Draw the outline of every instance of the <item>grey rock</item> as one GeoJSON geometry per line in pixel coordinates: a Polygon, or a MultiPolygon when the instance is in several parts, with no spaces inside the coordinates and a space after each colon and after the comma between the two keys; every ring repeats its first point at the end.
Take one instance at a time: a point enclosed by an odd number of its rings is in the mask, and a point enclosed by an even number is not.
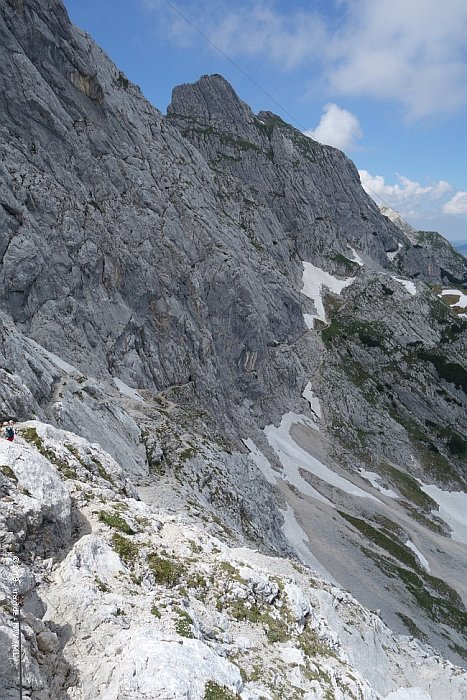
{"type": "MultiPolygon", "coordinates": [[[[439,301],[430,284],[465,285],[467,261],[436,234],[409,232],[383,215],[362,189],[355,166],[341,152],[313,141],[268,111],[254,115],[221,76],[205,76],[195,84],[176,87],[167,117],[151,106],[86,34],[71,25],[60,0],[17,0],[0,4],[0,382],[0,409],[4,418],[45,420],[101,445],[169,511],[185,508],[189,499],[223,524],[209,523],[216,533],[285,554],[291,553],[282,529],[286,499],[300,507],[300,492],[273,491],[246,454],[241,438],[252,437],[276,467],[278,462],[261,430],[290,411],[312,416],[302,393],[309,381],[322,404],[320,434],[308,448],[356,481],[361,466],[379,471],[393,489],[402,489],[387,472],[387,465],[450,490],[465,490],[466,323],[439,301]],[[304,260],[338,277],[357,277],[340,297],[325,293],[327,324],[309,331],[302,314],[313,312],[313,302],[301,294],[304,260]],[[393,276],[415,280],[417,295],[411,295],[393,276]],[[116,389],[114,377],[128,384],[130,396],[116,389]],[[364,259],[363,269],[354,262],[352,248],[364,259]],[[143,402],[130,394],[137,389],[143,402]]],[[[397,625],[397,605],[414,616],[431,642],[461,663],[440,632],[441,624],[416,608],[401,582],[393,605],[381,600],[393,578],[360,553],[367,542],[339,519],[316,529],[313,544],[361,597],[368,595],[397,625]],[[346,564],[350,560],[371,568],[375,583],[365,588],[346,564]]],[[[381,508],[402,531],[417,519],[446,539],[447,554],[437,553],[441,578],[465,596],[464,563],[429,508],[412,503],[381,508]]],[[[21,550],[34,528],[46,523],[23,496],[19,513],[12,512],[5,543],[21,550]]],[[[354,503],[344,493],[309,476],[346,513],[381,526],[381,512],[354,503]]],[[[319,521],[312,503],[307,503],[307,524],[319,521]]],[[[5,493],[15,493],[8,477],[0,481],[5,493]]],[[[117,484],[130,495],[137,494],[123,478],[117,484]]],[[[460,632],[448,629],[457,646],[464,643],[460,632]]],[[[69,520],[65,518],[62,545],[70,538],[69,520]]],[[[108,485],[99,492],[103,499],[114,493],[108,485]]],[[[51,510],[52,533],[61,526],[51,510]]],[[[55,549],[44,546],[43,556],[56,556],[55,549]]],[[[75,529],[82,536],[85,523],[75,529]]]]}
{"type": "Polygon", "coordinates": [[[46,629],[38,634],[36,638],[38,647],[40,651],[48,653],[52,653],[57,651],[59,647],[59,643],[57,635],[49,630],[46,629]]]}

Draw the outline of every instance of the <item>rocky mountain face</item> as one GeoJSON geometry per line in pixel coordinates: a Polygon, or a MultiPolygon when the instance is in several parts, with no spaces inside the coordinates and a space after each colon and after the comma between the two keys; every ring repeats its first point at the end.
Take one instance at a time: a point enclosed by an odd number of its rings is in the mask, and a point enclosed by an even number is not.
{"type": "MultiPolygon", "coordinates": [[[[27,689],[31,698],[243,698],[383,698],[387,700],[463,698],[465,691],[465,667],[467,618],[466,419],[467,260],[437,234],[413,231],[383,215],[362,189],[355,166],[340,152],[311,140],[268,111],[254,115],[220,75],[176,88],[166,117],[153,108],[87,35],[70,24],[61,0],[0,0],[0,403],[2,416],[28,422],[13,445],[3,441],[2,553],[19,556],[26,615],[27,689]],[[95,649],[102,660],[97,666],[88,660],[95,649]],[[184,669],[178,686],[174,680],[176,667],[184,669]]],[[[13,698],[11,567],[1,560],[2,634],[7,641],[3,682],[13,698]]]]}

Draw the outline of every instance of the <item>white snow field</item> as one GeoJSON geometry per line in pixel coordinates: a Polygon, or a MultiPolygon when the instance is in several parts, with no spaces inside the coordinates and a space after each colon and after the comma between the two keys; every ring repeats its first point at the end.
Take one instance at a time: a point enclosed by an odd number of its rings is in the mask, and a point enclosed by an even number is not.
{"type": "Polygon", "coordinates": [[[430,566],[428,561],[411,540],[407,540],[405,543],[405,546],[412,550],[418,559],[421,565],[426,571],[430,572],[430,566]]]}
{"type": "Polygon", "coordinates": [[[355,279],[355,277],[340,280],[333,276],[329,273],[307,262],[303,262],[304,270],[302,280],[303,284],[301,293],[313,300],[316,311],[316,314],[304,314],[305,322],[308,328],[313,329],[315,319],[326,322],[326,318],[325,311],[322,299],[322,289],[325,287],[335,294],[340,294],[344,288],[350,285],[355,279]]]}
{"type": "Polygon", "coordinates": [[[350,259],[354,262],[358,264],[359,266],[363,266],[364,264],[363,260],[362,259],[358,253],[352,248],[350,249],[353,255],[353,258],[348,258],[350,259]]]}
{"type": "Polygon", "coordinates": [[[414,282],[393,276],[391,278],[398,282],[412,295],[416,295],[417,291],[414,282]]]}
{"type": "Polygon", "coordinates": [[[455,541],[467,544],[467,493],[463,492],[452,492],[444,491],[434,485],[426,485],[421,483],[421,490],[431,497],[439,506],[439,511],[434,513],[447,523],[452,530],[451,537],[455,541]]]}
{"type": "Polygon", "coordinates": [[[360,475],[366,480],[370,482],[374,488],[378,490],[381,493],[389,498],[396,499],[400,496],[392,489],[383,487],[379,482],[381,476],[375,472],[368,471],[360,467],[359,471],[360,475]]]}
{"type": "Polygon", "coordinates": [[[268,460],[259,449],[251,438],[242,440],[250,452],[250,456],[262,473],[268,483],[273,485],[277,483],[280,477],[280,474],[274,470],[268,460]]]}
{"type": "Polygon", "coordinates": [[[301,562],[315,571],[324,579],[337,586],[337,582],[313,554],[309,545],[311,545],[309,538],[298,522],[292,507],[288,503],[286,509],[280,509],[284,517],[284,523],[281,529],[290,545],[293,547],[301,562]]]}
{"type": "Polygon", "coordinates": [[[289,412],[283,416],[279,427],[270,424],[263,429],[269,443],[276,453],[283,467],[282,479],[299,489],[303,494],[308,495],[334,507],[332,503],[312,487],[300,474],[300,470],[305,470],[329,484],[340,489],[350,495],[377,501],[378,499],[337,474],[314,457],[296,443],[290,434],[291,427],[296,424],[300,424],[314,428],[314,424],[305,416],[289,412]]]}
{"type": "MultiPolygon", "coordinates": [[[[314,413],[318,420],[322,417],[320,402],[318,397],[314,393],[311,388],[311,383],[309,382],[306,386],[301,396],[309,402],[311,410],[314,413]]],[[[314,428],[319,429],[317,425],[314,428]]]]}
{"type": "Polygon", "coordinates": [[[386,254],[388,258],[388,259],[392,261],[396,257],[403,246],[400,242],[398,245],[398,249],[396,251],[388,252],[386,254]]]}
{"type": "MultiPolygon", "coordinates": [[[[452,304],[450,304],[451,308],[455,309],[457,308],[465,310],[467,307],[467,294],[459,290],[455,289],[445,289],[437,296],[441,297],[446,296],[457,296],[460,298],[452,304]]],[[[467,318],[467,313],[459,313],[458,315],[463,318],[467,318]]]]}

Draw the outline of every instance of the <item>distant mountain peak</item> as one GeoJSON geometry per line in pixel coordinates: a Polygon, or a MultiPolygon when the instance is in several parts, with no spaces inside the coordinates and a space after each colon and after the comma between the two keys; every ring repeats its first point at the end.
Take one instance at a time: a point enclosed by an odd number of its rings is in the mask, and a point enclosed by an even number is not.
{"type": "Polygon", "coordinates": [[[409,224],[393,209],[389,206],[385,205],[380,205],[379,208],[382,214],[392,221],[411,241],[413,243],[417,242],[416,229],[409,224]]]}
{"type": "Polygon", "coordinates": [[[168,107],[168,115],[186,116],[192,118],[198,118],[204,121],[253,123],[254,115],[250,107],[239,98],[232,87],[225,78],[218,74],[204,75],[196,82],[183,84],[174,88],[171,103],[168,107]]]}

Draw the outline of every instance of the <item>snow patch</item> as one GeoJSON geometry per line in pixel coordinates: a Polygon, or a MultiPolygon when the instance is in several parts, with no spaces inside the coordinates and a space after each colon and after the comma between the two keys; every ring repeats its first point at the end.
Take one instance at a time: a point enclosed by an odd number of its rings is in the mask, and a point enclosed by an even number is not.
{"type": "Polygon", "coordinates": [[[113,381],[116,387],[117,387],[121,394],[136,401],[140,402],[144,401],[140,394],[133,388],[129,386],[117,377],[113,377],[113,381]]]}
{"type": "Polygon", "coordinates": [[[313,300],[317,314],[304,314],[305,322],[308,328],[313,328],[313,320],[316,319],[326,322],[326,318],[325,311],[322,299],[322,292],[323,286],[335,294],[340,294],[344,288],[350,285],[355,279],[355,277],[340,280],[321,269],[307,262],[303,262],[304,271],[302,279],[303,285],[301,293],[313,300]]]}
{"type": "Polygon", "coordinates": [[[350,495],[377,501],[378,499],[337,474],[314,457],[296,443],[290,435],[290,431],[293,425],[300,424],[314,428],[314,424],[305,416],[289,412],[283,416],[279,427],[268,425],[264,429],[268,442],[278,456],[283,468],[282,478],[286,481],[300,490],[304,495],[308,495],[334,508],[333,504],[309,484],[300,474],[300,469],[305,470],[329,484],[342,490],[350,495]]]}
{"type": "Polygon", "coordinates": [[[417,291],[414,282],[393,276],[391,278],[397,281],[412,295],[416,295],[417,291]]]}
{"type": "MultiPolygon", "coordinates": [[[[321,410],[319,398],[315,395],[311,388],[311,383],[309,382],[306,386],[302,394],[303,399],[304,398],[309,402],[311,410],[316,416],[318,420],[321,419],[322,415],[321,410]]],[[[317,429],[319,427],[315,426],[317,429]]]]}
{"type": "Polygon", "coordinates": [[[430,572],[430,566],[428,561],[411,540],[406,540],[408,541],[405,543],[405,547],[406,546],[414,552],[419,561],[421,565],[426,571],[430,572]]]}
{"type": "Polygon", "coordinates": [[[364,264],[363,260],[353,248],[350,248],[351,251],[353,255],[353,258],[349,258],[354,262],[356,263],[360,266],[363,266],[364,264]]]}
{"type": "Polygon", "coordinates": [[[313,329],[314,327],[314,322],[315,316],[314,316],[310,314],[303,314],[304,320],[306,325],[308,329],[313,329]]]}
{"type": "Polygon", "coordinates": [[[452,530],[451,537],[455,541],[467,544],[467,493],[463,492],[450,492],[444,491],[433,485],[426,485],[421,483],[421,490],[431,497],[439,506],[439,511],[434,513],[449,525],[452,530]]]}
{"type": "Polygon", "coordinates": [[[467,306],[467,295],[461,291],[456,289],[445,289],[437,296],[454,295],[459,296],[459,300],[453,305],[463,307],[467,306]]]}
{"type": "Polygon", "coordinates": [[[398,254],[403,246],[400,242],[396,251],[388,252],[386,252],[386,254],[389,260],[392,261],[398,254]]]}
{"type": "Polygon", "coordinates": [[[323,567],[319,561],[311,551],[309,546],[310,542],[308,537],[297,521],[295,514],[290,504],[287,504],[287,508],[281,511],[284,517],[284,523],[281,529],[288,542],[294,549],[301,563],[309,567],[318,573],[323,579],[328,581],[335,585],[339,585],[327,570],[323,567]]]}
{"type": "MultiPolygon", "coordinates": [[[[466,294],[459,290],[453,289],[444,289],[438,296],[440,297],[449,295],[450,296],[458,296],[459,298],[455,303],[450,304],[451,308],[467,309],[467,294],[466,294]]],[[[467,313],[458,313],[459,317],[467,318],[467,313]]]]}
{"type": "Polygon", "coordinates": [[[383,487],[378,481],[382,478],[378,473],[368,471],[360,467],[359,472],[362,477],[371,483],[373,487],[381,493],[389,498],[397,499],[398,495],[394,490],[383,487]]]}
{"type": "Polygon", "coordinates": [[[243,442],[250,452],[251,457],[268,482],[273,485],[277,483],[279,475],[272,467],[270,463],[253,441],[250,439],[243,440],[243,442]]]}

